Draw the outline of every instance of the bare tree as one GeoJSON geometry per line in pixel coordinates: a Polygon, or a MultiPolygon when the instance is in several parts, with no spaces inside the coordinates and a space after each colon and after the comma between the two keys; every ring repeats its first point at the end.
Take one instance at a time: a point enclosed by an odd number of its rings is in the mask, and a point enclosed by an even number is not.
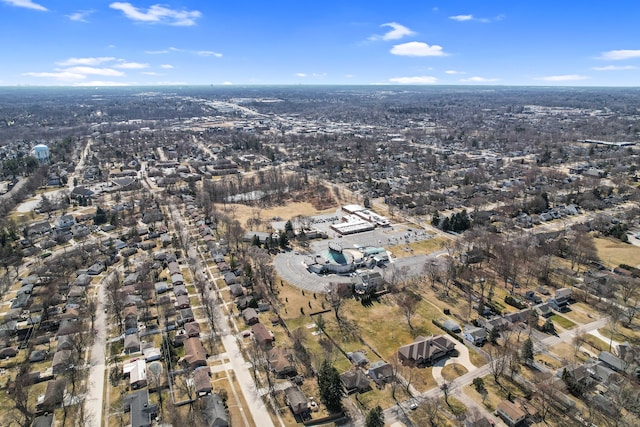
{"type": "Polygon", "coordinates": [[[422,402],[421,407],[423,408],[426,418],[426,419],[431,427],[439,427],[439,415],[441,411],[440,399],[436,397],[428,397],[422,402]]]}
{"type": "Polygon", "coordinates": [[[509,358],[507,357],[505,347],[497,346],[498,345],[493,345],[486,350],[489,357],[489,367],[492,375],[496,384],[501,386],[500,379],[504,374],[506,369],[509,364],[509,358]]]}
{"type": "Polygon", "coordinates": [[[397,298],[397,304],[402,310],[404,314],[408,325],[411,330],[415,329],[411,323],[411,318],[415,315],[419,301],[418,296],[410,292],[406,292],[401,294],[397,298]]]}
{"type": "Polygon", "coordinates": [[[35,410],[28,405],[31,397],[31,384],[28,377],[29,367],[28,361],[26,361],[19,366],[15,380],[7,384],[8,391],[6,395],[13,405],[13,410],[8,414],[12,421],[23,427],[30,427],[35,415],[35,410]]]}
{"type": "Polygon", "coordinates": [[[424,265],[423,269],[423,273],[427,276],[431,283],[431,287],[435,289],[437,281],[440,279],[440,268],[435,260],[428,260],[424,265]]]}

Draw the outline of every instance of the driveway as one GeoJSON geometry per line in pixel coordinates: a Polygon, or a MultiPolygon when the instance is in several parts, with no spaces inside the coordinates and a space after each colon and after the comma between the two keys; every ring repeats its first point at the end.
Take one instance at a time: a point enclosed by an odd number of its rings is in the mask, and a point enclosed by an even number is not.
{"type": "Polygon", "coordinates": [[[438,385],[442,385],[446,380],[442,377],[442,369],[446,366],[455,363],[459,364],[465,367],[469,373],[477,369],[477,367],[471,363],[468,348],[464,344],[457,342],[455,347],[459,354],[457,357],[452,357],[441,359],[434,364],[432,370],[432,374],[438,385]]]}

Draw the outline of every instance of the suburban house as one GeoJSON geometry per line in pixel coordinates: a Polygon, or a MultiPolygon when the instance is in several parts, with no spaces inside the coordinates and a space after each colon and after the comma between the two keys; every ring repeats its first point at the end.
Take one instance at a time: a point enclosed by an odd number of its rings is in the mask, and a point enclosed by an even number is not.
{"type": "Polygon", "coordinates": [[[131,335],[126,335],[124,339],[124,352],[127,354],[135,353],[140,351],[140,341],[137,334],[129,334],[131,335]]]}
{"type": "Polygon", "coordinates": [[[193,379],[195,391],[198,395],[203,394],[207,394],[212,392],[213,388],[211,380],[211,372],[209,367],[205,366],[197,368],[193,371],[193,379]]]}
{"type": "Polygon", "coordinates": [[[45,414],[47,415],[42,415],[35,418],[32,423],[30,427],[53,427],[55,422],[55,419],[54,414],[45,414]]]}
{"type": "Polygon", "coordinates": [[[379,387],[383,386],[387,383],[392,381],[394,376],[393,370],[392,366],[388,363],[381,360],[371,363],[369,367],[368,374],[379,387]]]}
{"type": "Polygon", "coordinates": [[[150,427],[155,416],[157,409],[156,405],[149,405],[149,398],[148,389],[143,389],[125,396],[123,404],[125,413],[130,412],[130,421],[129,425],[132,427],[150,427]]]}
{"type": "Polygon", "coordinates": [[[519,407],[513,403],[507,400],[503,400],[497,405],[496,412],[504,421],[509,427],[515,427],[521,425],[525,421],[526,417],[526,413],[519,407]]]}
{"type": "Polygon", "coordinates": [[[258,344],[264,347],[268,347],[272,345],[274,339],[272,333],[268,331],[264,325],[260,323],[257,323],[252,326],[252,330],[254,337],[258,344]]]}
{"type": "Polygon", "coordinates": [[[307,399],[303,392],[299,388],[295,386],[291,386],[284,390],[287,402],[290,408],[295,415],[301,415],[306,413],[309,411],[307,399]]]}
{"type": "Polygon", "coordinates": [[[443,335],[428,337],[417,337],[413,343],[403,346],[398,349],[398,356],[401,362],[412,365],[426,365],[431,364],[437,360],[451,354],[455,349],[455,345],[450,339],[443,335]]]}
{"type": "Polygon", "coordinates": [[[202,345],[199,338],[189,338],[184,341],[185,353],[183,360],[188,364],[191,369],[195,368],[199,366],[206,366],[207,362],[207,356],[206,351],[202,345]]]}
{"type": "Polygon", "coordinates": [[[606,364],[610,368],[617,372],[625,372],[627,367],[624,361],[618,357],[609,352],[605,351],[601,351],[598,355],[598,360],[606,364]]]}
{"type": "Polygon", "coordinates": [[[283,377],[295,375],[297,371],[291,354],[289,350],[279,347],[278,348],[274,348],[268,352],[268,360],[269,366],[276,376],[283,377]]]}
{"type": "Polygon", "coordinates": [[[356,369],[345,372],[339,376],[344,387],[348,394],[356,392],[359,393],[363,393],[371,390],[370,381],[366,374],[360,369],[356,369]]]}
{"type": "Polygon", "coordinates": [[[487,341],[488,335],[487,331],[485,329],[471,325],[466,325],[464,329],[464,337],[473,344],[477,346],[482,346],[487,341]]]}
{"type": "Polygon", "coordinates": [[[47,385],[43,400],[37,404],[38,410],[49,412],[53,412],[53,409],[62,403],[64,398],[65,391],[66,385],[66,380],[63,378],[59,378],[61,379],[52,380],[47,383],[47,385]]]}
{"type": "Polygon", "coordinates": [[[569,288],[556,289],[554,298],[547,300],[553,308],[558,311],[562,311],[566,310],[572,296],[572,290],[569,288]]]}
{"type": "Polygon", "coordinates": [[[193,322],[189,322],[184,324],[184,329],[186,334],[190,337],[199,337],[200,335],[200,327],[198,323],[194,321],[193,322]]]}
{"type": "Polygon", "coordinates": [[[247,325],[251,325],[255,324],[259,322],[258,315],[255,309],[250,307],[248,308],[247,308],[242,311],[242,315],[244,320],[247,325]]]}
{"type": "Polygon", "coordinates": [[[63,374],[66,370],[70,363],[70,358],[71,360],[73,354],[72,350],[60,350],[55,353],[53,358],[52,365],[53,374],[63,374]]]}
{"type": "Polygon", "coordinates": [[[123,375],[129,377],[129,385],[132,390],[144,387],[147,385],[147,379],[146,364],[145,360],[142,358],[130,362],[123,365],[123,375]]]}
{"type": "Polygon", "coordinates": [[[229,427],[229,417],[224,403],[219,394],[210,394],[199,399],[203,402],[203,408],[202,410],[205,423],[203,427],[229,427]]]}

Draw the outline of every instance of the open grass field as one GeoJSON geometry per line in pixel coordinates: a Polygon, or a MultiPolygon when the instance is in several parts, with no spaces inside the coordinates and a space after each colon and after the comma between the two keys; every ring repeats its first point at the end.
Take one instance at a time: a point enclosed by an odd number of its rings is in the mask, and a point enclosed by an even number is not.
{"type": "Polygon", "coordinates": [[[570,311],[563,313],[563,316],[578,324],[584,324],[592,322],[599,319],[601,317],[593,308],[584,303],[580,302],[581,303],[575,303],[570,305],[570,311]]]}
{"type": "Polygon", "coordinates": [[[620,264],[625,264],[640,268],[640,247],[625,243],[613,238],[594,238],[594,241],[599,258],[602,260],[603,264],[614,268],[620,264]]]}
{"type": "Polygon", "coordinates": [[[388,252],[389,251],[399,258],[424,254],[429,254],[442,249],[442,245],[445,239],[441,237],[433,237],[435,238],[413,242],[408,243],[410,244],[392,245],[387,247],[388,252]]]}
{"type": "Polygon", "coordinates": [[[258,217],[265,224],[261,228],[265,230],[270,228],[270,224],[274,217],[278,217],[285,221],[299,215],[304,216],[311,216],[323,214],[334,213],[338,207],[337,202],[335,205],[323,210],[317,210],[310,202],[291,202],[281,206],[276,206],[264,209],[238,204],[216,205],[216,208],[238,220],[244,227],[248,220],[253,217],[258,217]]]}

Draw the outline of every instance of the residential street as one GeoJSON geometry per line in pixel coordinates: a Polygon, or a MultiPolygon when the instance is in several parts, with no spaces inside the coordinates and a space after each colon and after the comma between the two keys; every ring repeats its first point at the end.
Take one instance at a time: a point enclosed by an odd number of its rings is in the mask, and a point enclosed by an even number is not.
{"type": "MultiPolygon", "coordinates": [[[[104,313],[105,301],[105,297],[104,284],[112,275],[117,273],[118,269],[113,269],[110,273],[103,278],[98,286],[96,315],[94,327],[96,331],[94,338],[94,343],[91,349],[91,354],[86,398],[84,403],[86,413],[90,414],[90,418],[86,421],[88,427],[100,427],[102,418],[104,400],[104,383],[106,368],[106,314],[104,313]]],[[[107,421],[104,425],[108,425],[107,421]]]]}

